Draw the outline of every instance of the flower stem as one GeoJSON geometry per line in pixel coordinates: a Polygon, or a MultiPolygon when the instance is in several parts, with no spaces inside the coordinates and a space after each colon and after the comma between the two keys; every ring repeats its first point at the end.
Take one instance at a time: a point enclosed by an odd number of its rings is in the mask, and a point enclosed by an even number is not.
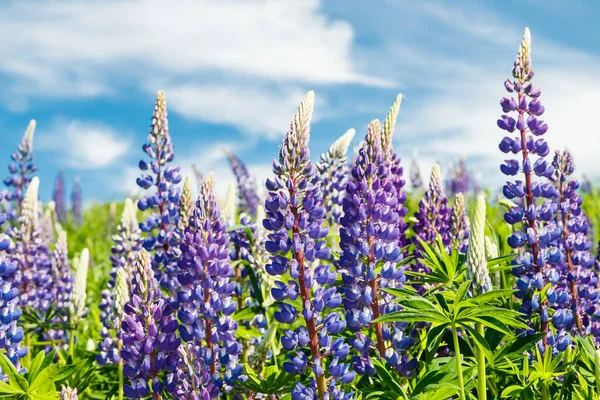
{"type": "MultiPolygon", "coordinates": [[[[121,358],[118,364],[118,377],[119,383],[118,396],[118,400],[123,400],[124,396],[123,388],[124,386],[124,375],[123,370],[124,362],[121,358]]],[[[122,342],[123,341],[119,340],[117,345],[119,354],[121,353],[122,346],[122,342]]]]}
{"type": "Polygon", "coordinates": [[[460,391],[460,400],[466,400],[464,384],[464,379],[462,369],[461,360],[461,356],[458,337],[456,326],[452,323],[452,331],[454,347],[457,369],[458,382],[460,391]]]}
{"type": "MultiPolygon", "coordinates": [[[[476,355],[478,367],[478,385],[477,394],[479,400],[486,400],[487,396],[486,381],[486,362],[484,353],[481,349],[477,349],[476,355]]],[[[485,333],[484,328],[482,324],[478,323],[476,327],[477,332],[483,337],[485,333]]]]}
{"type": "Polygon", "coordinates": [[[75,328],[71,328],[73,329],[70,329],[69,342],[69,354],[72,361],[74,358],[74,345],[75,333],[76,329],[75,328]]]}

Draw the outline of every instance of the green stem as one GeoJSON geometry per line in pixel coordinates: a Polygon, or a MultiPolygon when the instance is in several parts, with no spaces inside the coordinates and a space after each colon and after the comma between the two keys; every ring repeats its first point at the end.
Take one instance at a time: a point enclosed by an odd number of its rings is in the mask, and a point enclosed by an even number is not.
{"type": "Polygon", "coordinates": [[[458,337],[456,326],[452,323],[452,331],[454,347],[457,369],[458,380],[460,392],[460,400],[466,400],[462,367],[461,360],[461,356],[458,337]]]}
{"type": "Polygon", "coordinates": [[[26,357],[27,363],[27,365],[31,365],[31,355],[32,351],[31,344],[31,337],[29,333],[28,332],[25,336],[25,341],[24,339],[25,345],[25,347],[28,349],[26,357]]]}
{"type": "MultiPolygon", "coordinates": [[[[486,381],[486,365],[485,354],[481,349],[477,349],[476,353],[476,357],[478,366],[478,387],[477,392],[479,400],[486,400],[487,396],[486,381]]],[[[477,331],[483,338],[485,333],[483,325],[478,323],[476,326],[477,331]]]]}
{"type": "Polygon", "coordinates": [[[74,345],[75,333],[75,329],[70,329],[69,346],[69,354],[71,358],[71,360],[74,360],[74,345]]]}
{"type": "MultiPolygon", "coordinates": [[[[124,396],[123,388],[124,386],[124,375],[123,371],[124,361],[121,359],[118,364],[118,373],[119,385],[118,396],[118,400],[123,400],[124,396]]],[[[122,345],[122,343],[120,339],[118,342],[118,350],[119,354],[121,353],[122,345]]]]}
{"type": "Polygon", "coordinates": [[[548,386],[546,382],[544,382],[542,383],[541,394],[542,400],[548,400],[549,398],[548,386]]]}

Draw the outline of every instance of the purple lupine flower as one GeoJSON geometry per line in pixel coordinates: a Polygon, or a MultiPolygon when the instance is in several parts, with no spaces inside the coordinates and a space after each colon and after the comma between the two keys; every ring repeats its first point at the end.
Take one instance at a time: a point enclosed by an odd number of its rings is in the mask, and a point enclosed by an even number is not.
{"type": "Polygon", "coordinates": [[[186,347],[189,360],[192,364],[191,375],[187,374],[179,386],[194,386],[194,382],[200,382],[201,386],[212,391],[213,386],[224,393],[230,391],[235,380],[239,379],[243,368],[237,363],[242,347],[235,337],[238,325],[231,317],[238,307],[232,298],[236,283],[232,281],[233,271],[230,262],[228,246],[229,242],[225,224],[221,216],[214,192],[214,175],[210,174],[205,178],[200,190],[199,196],[181,244],[182,256],[178,263],[180,273],[178,277],[181,286],[178,292],[178,301],[180,305],[178,316],[181,323],[179,330],[181,338],[190,345],[186,347]]]}
{"type": "Polygon", "coordinates": [[[345,186],[349,177],[348,168],[346,164],[347,160],[347,152],[350,144],[355,134],[355,129],[349,129],[346,133],[336,140],[330,147],[327,152],[323,153],[319,162],[316,166],[318,173],[316,178],[320,183],[323,194],[324,204],[327,214],[327,221],[331,227],[336,227],[342,212],[341,207],[344,195],[345,186]]]}
{"type": "Polygon", "coordinates": [[[63,384],[60,396],[60,400],[78,400],[77,388],[71,388],[68,386],[64,386],[63,384]]]}
{"type": "MultiPolygon", "coordinates": [[[[6,352],[7,356],[18,370],[20,367],[19,359],[25,356],[29,350],[25,347],[21,347],[21,343],[24,336],[22,328],[17,325],[21,314],[21,309],[19,308],[18,289],[11,284],[16,269],[16,265],[0,255],[0,286],[1,290],[0,297],[0,349],[6,352]]],[[[10,238],[0,232],[0,252],[6,251],[10,247],[11,243],[10,238]]],[[[0,226],[6,222],[7,218],[6,214],[0,212],[0,226]]],[[[0,372],[0,379],[4,380],[7,378],[0,372]]],[[[0,200],[4,197],[0,193],[0,200]]]]}
{"type": "Polygon", "coordinates": [[[455,200],[451,210],[450,221],[450,227],[449,232],[452,242],[458,244],[458,250],[460,254],[466,254],[469,241],[470,229],[469,221],[467,216],[464,197],[462,193],[458,192],[455,197],[455,200]]]}
{"type": "Polygon", "coordinates": [[[420,167],[419,167],[417,154],[418,153],[414,152],[412,157],[412,161],[410,173],[411,185],[413,190],[419,191],[423,189],[424,187],[423,181],[421,175],[420,167]]]}
{"type": "Polygon", "coordinates": [[[561,275],[553,291],[557,299],[568,295],[568,301],[558,301],[553,305],[557,310],[552,317],[553,324],[559,334],[557,338],[562,340],[556,343],[558,350],[569,345],[568,338],[560,333],[567,333],[583,335],[593,334],[596,338],[600,337],[600,324],[597,316],[598,306],[598,274],[593,270],[594,260],[589,251],[592,246],[589,236],[589,224],[581,208],[583,200],[577,192],[579,185],[577,181],[569,179],[574,170],[571,154],[566,151],[556,151],[553,163],[555,171],[553,179],[560,195],[558,207],[558,224],[562,231],[559,249],[564,253],[563,263],[558,271],[561,275]]]}
{"type": "Polygon", "coordinates": [[[178,228],[180,232],[184,232],[187,227],[192,213],[194,208],[194,204],[192,196],[191,182],[189,177],[186,177],[184,181],[183,187],[180,198],[178,213],[178,228]]]}
{"type": "MultiPolygon", "coordinates": [[[[509,181],[504,185],[503,194],[509,200],[517,198],[522,205],[515,205],[504,215],[506,223],[518,226],[508,240],[508,244],[515,249],[522,248],[521,252],[512,262],[514,266],[513,273],[517,278],[517,291],[515,295],[523,301],[519,310],[531,319],[531,327],[540,332],[548,334],[551,310],[552,298],[540,301],[541,290],[549,283],[556,284],[557,271],[555,267],[561,263],[564,257],[555,244],[561,233],[554,221],[557,205],[551,200],[559,196],[557,189],[547,182],[535,180],[535,176],[546,178],[551,178],[554,172],[552,164],[544,159],[549,153],[549,147],[543,137],[549,126],[539,118],[544,112],[544,108],[539,99],[541,92],[532,85],[533,73],[530,56],[531,36],[527,27],[513,67],[513,80],[507,80],[504,85],[508,93],[515,93],[516,97],[503,98],[500,103],[505,114],[497,122],[500,128],[510,133],[518,132],[515,138],[507,136],[501,140],[499,147],[504,154],[519,154],[519,158],[509,159],[499,168],[506,176],[514,176],[522,172],[524,180],[509,181]],[[541,203],[537,200],[541,198],[550,199],[541,203]],[[532,160],[534,154],[538,159],[532,160]]],[[[543,353],[549,341],[549,337],[545,336],[541,344],[543,353]]]]}
{"type": "Polygon", "coordinates": [[[107,284],[107,288],[103,290],[101,294],[102,298],[100,304],[100,319],[104,323],[100,333],[102,338],[99,344],[100,353],[96,357],[97,361],[100,365],[104,365],[108,363],[118,363],[120,359],[119,355],[116,351],[115,334],[112,332],[117,329],[119,325],[115,313],[115,297],[117,293],[116,279],[118,271],[122,269],[126,277],[126,282],[131,282],[133,278],[133,268],[137,254],[141,248],[142,243],[141,234],[138,225],[135,206],[133,204],[132,200],[128,198],[125,201],[120,223],[117,228],[117,232],[112,238],[114,243],[111,249],[112,254],[110,258],[112,266],[107,284]]]}
{"type": "Polygon", "coordinates": [[[157,95],[151,126],[147,141],[143,146],[143,150],[150,159],[149,163],[143,160],[139,161],[139,167],[143,174],[137,180],[137,184],[143,189],[148,190],[155,187],[155,192],[138,199],[138,208],[142,211],[151,210],[152,214],[140,225],[140,229],[147,234],[143,244],[144,248],[153,254],[153,267],[161,286],[173,293],[177,289],[176,270],[176,263],[180,256],[179,243],[181,233],[177,230],[178,208],[180,197],[180,191],[178,185],[182,179],[177,165],[171,165],[174,158],[173,146],[170,136],[168,126],[166,97],[164,92],[160,91],[157,95]]]}
{"type": "Polygon", "coordinates": [[[458,164],[451,173],[451,175],[447,181],[446,186],[450,195],[454,196],[459,193],[466,194],[474,190],[475,188],[475,184],[471,172],[467,169],[466,163],[464,159],[460,159],[458,164]]]}
{"type": "MultiPolygon", "coordinates": [[[[55,244],[52,259],[52,275],[53,285],[51,288],[53,300],[56,312],[53,322],[54,324],[65,325],[68,323],[68,306],[69,306],[73,289],[73,278],[71,272],[71,268],[68,256],[67,236],[66,232],[62,230],[58,232],[58,238],[55,244]]],[[[48,339],[57,342],[65,341],[65,329],[59,329],[57,330],[53,329],[48,332],[48,339]]]]}
{"type": "Polygon", "coordinates": [[[413,339],[404,335],[405,324],[400,323],[390,324],[374,323],[370,321],[391,312],[399,310],[388,295],[379,288],[401,288],[405,280],[403,267],[396,266],[404,258],[399,243],[401,220],[397,207],[399,198],[392,173],[390,163],[385,161],[382,146],[382,130],[380,122],[376,120],[371,122],[362,148],[352,169],[352,175],[347,187],[343,205],[344,215],[340,220],[342,227],[340,231],[340,246],[342,250],[340,261],[342,276],[347,325],[352,331],[357,332],[357,338],[351,342],[360,355],[353,358],[354,369],[360,374],[374,375],[375,369],[371,362],[371,346],[366,343],[367,338],[362,331],[374,328],[377,340],[375,344],[380,357],[385,358],[390,366],[400,373],[411,376],[417,360],[409,360],[406,353],[413,343],[413,339]]]}
{"type": "Polygon", "coordinates": [[[83,212],[82,195],[80,181],[79,177],[76,177],[74,181],[73,191],[71,197],[71,203],[72,207],[71,210],[71,214],[72,220],[75,225],[81,225],[83,221],[83,212]]]}
{"type": "Polygon", "coordinates": [[[419,203],[419,210],[415,212],[413,228],[414,234],[413,243],[415,247],[415,254],[417,261],[415,265],[417,272],[422,272],[427,271],[427,267],[418,260],[422,247],[419,239],[428,244],[434,244],[438,235],[440,235],[443,245],[448,249],[452,240],[450,233],[450,224],[451,210],[448,206],[448,199],[443,191],[440,168],[438,164],[433,165],[428,189],[424,194],[419,203]]]}
{"type": "Polygon", "coordinates": [[[16,219],[21,212],[22,204],[26,190],[32,178],[32,174],[37,171],[37,167],[33,163],[33,140],[36,124],[36,120],[31,120],[24,134],[22,141],[19,145],[16,152],[11,155],[11,162],[8,167],[10,176],[3,180],[8,189],[5,198],[6,201],[13,202],[14,207],[8,216],[12,219],[16,219]]]}
{"type": "Polygon", "coordinates": [[[47,244],[43,242],[39,225],[38,197],[39,185],[39,179],[35,176],[30,182],[22,202],[21,213],[16,227],[9,229],[8,233],[14,243],[7,249],[8,259],[18,267],[11,283],[19,290],[19,299],[21,306],[27,306],[40,314],[44,314],[55,300],[52,292],[51,254],[47,244]]]}
{"type": "Polygon", "coordinates": [[[67,209],[65,195],[65,188],[64,175],[62,169],[57,175],[53,191],[53,199],[55,206],[55,210],[57,219],[60,224],[65,224],[67,220],[67,209]]]}
{"type": "Polygon", "coordinates": [[[254,218],[256,217],[257,205],[258,207],[260,201],[256,191],[256,184],[254,180],[250,175],[244,163],[233,153],[231,151],[225,150],[226,155],[236,179],[238,187],[239,205],[240,210],[254,218]]]}
{"type": "Polygon", "coordinates": [[[144,249],[140,249],[134,267],[134,275],[130,290],[130,299],[124,307],[124,317],[121,327],[121,335],[123,346],[120,355],[124,363],[123,372],[130,382],[122,388],[126,396],[131,399],[137,399],[144,398],[152,393],[156,399],[160,399],[160,393],[164,390],[172,393],[175,389],[174,381],[172,377],[175,372],[178,358],[177,351],[181,341],[177,336],[177,321],[172,306],[162,298],[157,280],[154,276],[150,254],[144,249]]]}
{"type": "Polygon", "coordinates": [[[282,367],[289,373],[302,374],[310,370],[311,382],[309,387],[299,385],[291,392],[292,399],[321,399],[332,394],[332,387],[326,384],[328,374],[333,382],[338,381],[347,383],[353,380],[355,374],[342,362],[348,354],[348,346],[342,338],[334,338],[346,328],[344,317],[334,311],[341,305],[341,296],[333,285],[338,274],[330,264],[321,264],[319,260],[330,260],[331,252],[324,240],[330,231],[325,225],[326,212],[323,203],[323,196],[320,186],[315,184],[316,169],[311,162],[308,145],[310,125],[314,100],[314,92],[310,91],[303,100],[280,147],[279,156],[273,163],[274,179],[267,179],[266,186],[269,192],[265,203],[266,217],[262,224],[270,233],[264,247],[273,255],[265,270],[272,276],[286,275],[284,281],[277,280],[271,292],[273,298],[278,301],[278,310],[274,315],[276,320],[285,325],[293,324],[301,314],[300,324],[293,329],[286,329],[281,341],[282,345],[288,352],[288,360],[282,367]],[[288,302],[300,298],[301,312],[288,302]],[[300,349],[310,348],[308,355],[300,349]]]}

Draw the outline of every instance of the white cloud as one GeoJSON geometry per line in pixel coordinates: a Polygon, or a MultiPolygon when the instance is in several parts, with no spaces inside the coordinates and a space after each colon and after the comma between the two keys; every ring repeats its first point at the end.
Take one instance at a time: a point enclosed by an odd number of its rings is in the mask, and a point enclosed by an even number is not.
{"type": "Polygon", "coordinates": [[[57,157],[57,161],[71,167],[83,169],[100,169],[109,166],[127,154],[131,147],[131,142],[110,127],[100,123],[88,122],[76,120],[66,121],[57,120],[49,133],[45,133],[42,128],[37,140],[40,151],[49,151],[61,153],[61,157],[57,157]]]}
{"type": "Polygon", "coordinates": [[[349,23],[327,17],[323,11],[319,0],[296,1],[290,0],[280,1],[264,0],[242,1],[176,0],[167,5],[161,0],[94,0],[84,1],[71,0],[45,3],[13,2],[0,7],[0,52],[4,55],[0,61],[0,72],[10,76],[3,91],[4,101],[14,111],[25,110],[30,99],[38,97],[59,98],[93,97],[119,94],[130,88],[140,88],[151,93],[162,88],[172,88],[171,98],[174,111],[193,118],[232,125],[253,133],[266,133],[272,136],[281,129],[280,120],[288,117],[292,96],[297,103],[307,89],[319,84],[357,84],[377,86],[391,85],[388,81],[371,76],[357,69],[352,58],[353,30],[349,23]],[[269,116],[261,120],[256,114],[269,108],[269,116]],[[281,91],[282,86],[294,88],[281,91]]]}

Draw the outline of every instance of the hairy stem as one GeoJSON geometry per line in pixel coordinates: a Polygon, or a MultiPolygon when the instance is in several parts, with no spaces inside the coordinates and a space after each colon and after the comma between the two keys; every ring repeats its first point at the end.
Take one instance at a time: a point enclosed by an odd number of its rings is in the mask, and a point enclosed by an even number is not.
{"type": "MultiPolygon", "coordinates": [[[[481,349],[477,349],[476,355],[478,367],[478,383],[477,394],[479,400],[487,400],[486,375],[486,361],[484,353],[481,349]]],[[[478,323],[476,327],[477,332],[483,337],[485,333],[484,328],[482,324],[478,323]]]]}
{"type": "Polygon", "coordinates": [[[461,400],[466,400],[465,390],[464,385],[464,380],[461,361],[461,354],[459,344],[458,336],[456,326],[452,323],[452,331],[454,347],[456,361],[457,367],[457,371],[458,381],[460,392],[459,392],[461,400]]]}

